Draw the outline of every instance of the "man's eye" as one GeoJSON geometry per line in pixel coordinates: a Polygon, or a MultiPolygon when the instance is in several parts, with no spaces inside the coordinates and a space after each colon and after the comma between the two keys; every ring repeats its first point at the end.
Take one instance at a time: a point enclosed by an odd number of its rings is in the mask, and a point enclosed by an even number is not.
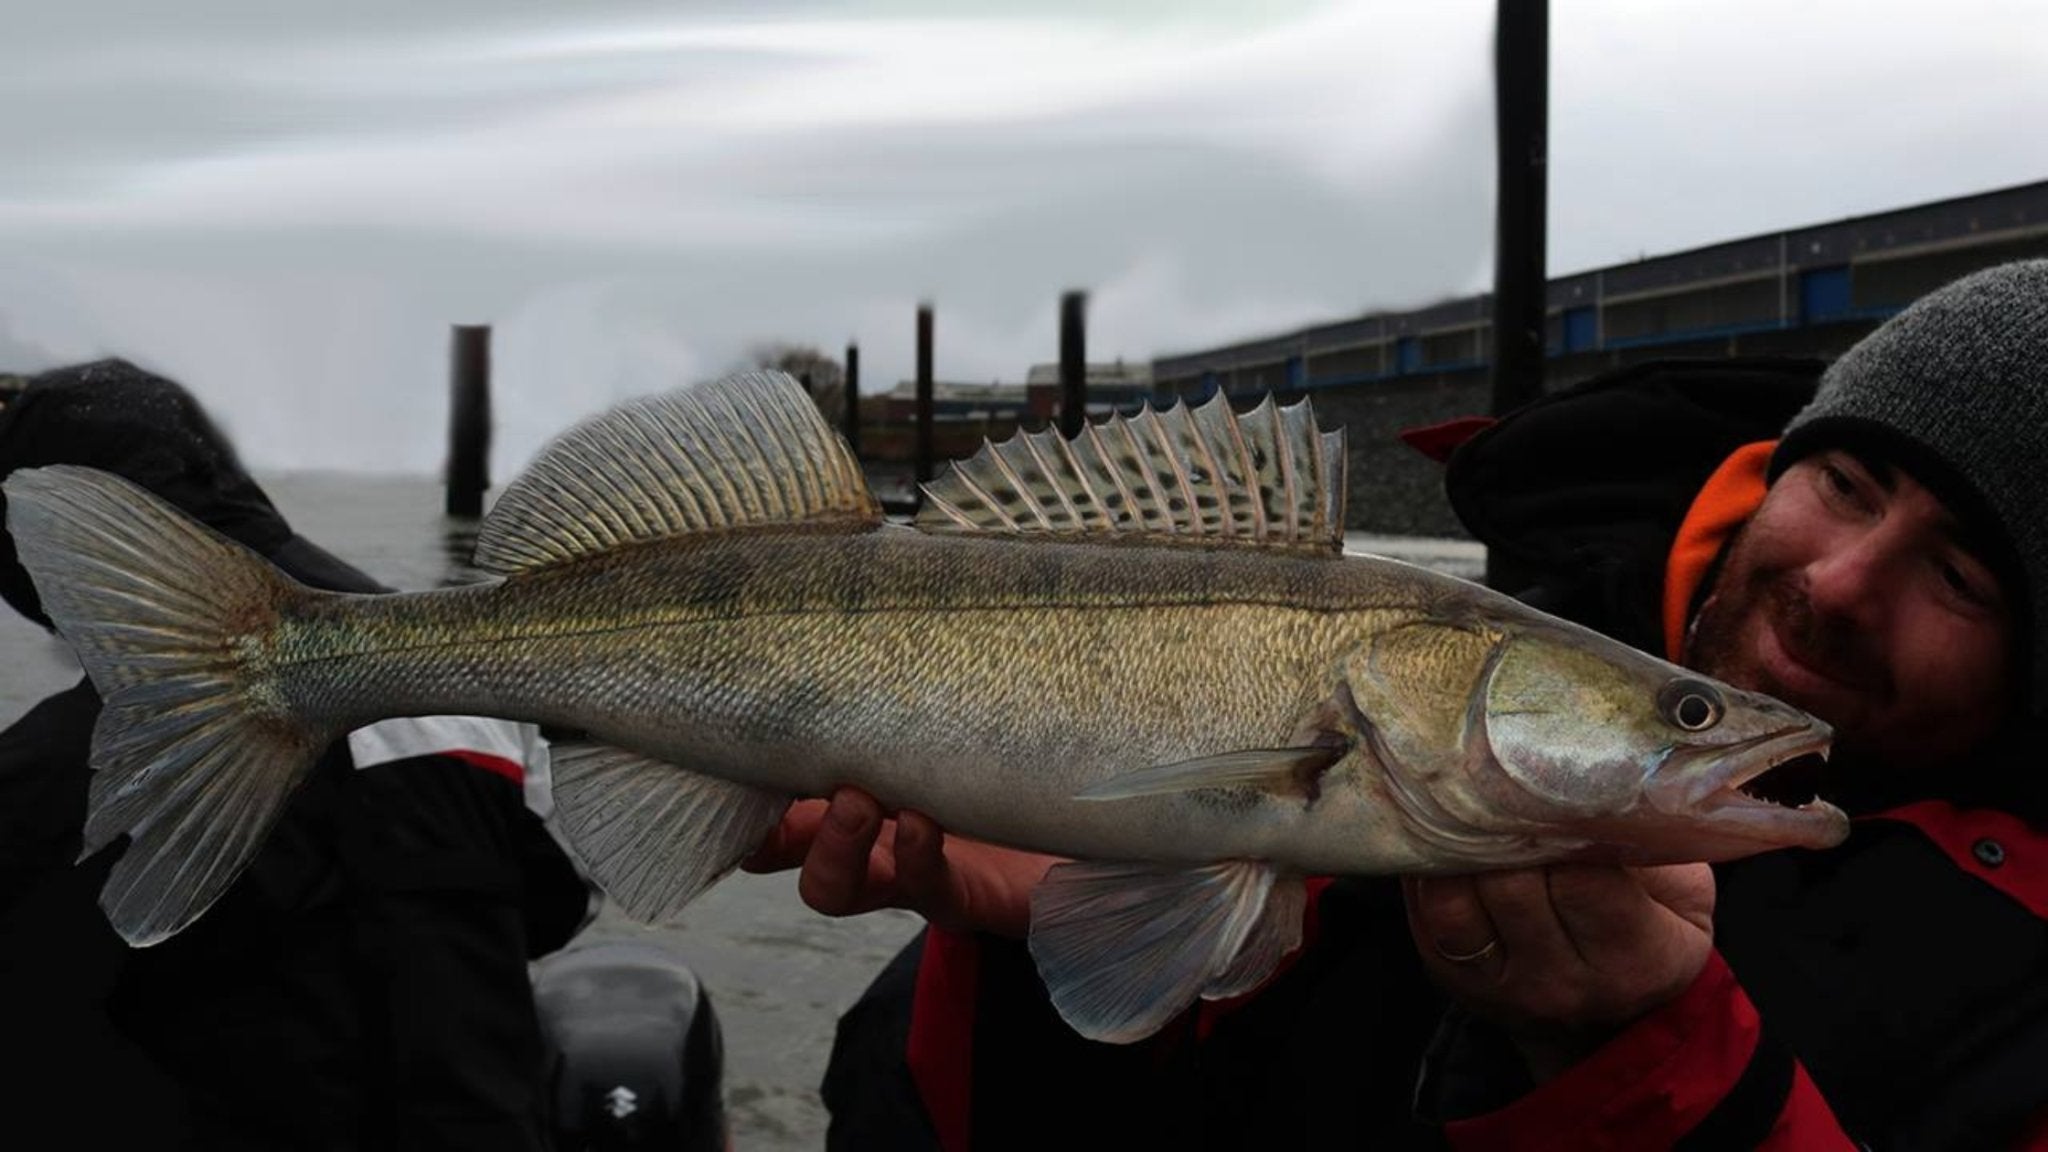
{"type": "Polygon", "coordinates": [[[1997,597],[1989,577],[1976,573],[1952,561],[1938,561],[1938,572],[1945,586],[1954,594],[1971,604],[1981,607],[1994,607],[1997,597]]]}
{"type": "Polygon", "coordinates": [[[1820,466],[1821,482],[1827,499],[1850,509],[1863,510],[1870,506],[1861,477],[1845,465],[1831,460],[1822,462],[1820,466]]]}

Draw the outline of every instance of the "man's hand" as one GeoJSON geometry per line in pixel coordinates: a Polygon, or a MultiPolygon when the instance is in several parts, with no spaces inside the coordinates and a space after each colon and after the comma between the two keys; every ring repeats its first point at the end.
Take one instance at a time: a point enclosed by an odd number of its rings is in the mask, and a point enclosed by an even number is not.
{"type": "Polygon", "coordinates": [[[986,931],[1022,939],[1028,931],[1030,891],[1058,858],[947,836],[929,818],[909,810],[889,819],[874,799],[857,790],[843,787],[828,802],[815,800],[794,803],[780,825],[742,867],[749,872],[770,872],[801,866],[797,891],[806,904],[827,915],[848,916],[886,907],[906,908],[945,928],[986,931]]]}
{"type": "Polygon", "coordinates": [[[1404,880],[1410,926],[1423,963],[1441,987],[1471,1011],[1502,1026],[1516,1042],[1540,1082],[1565,1069],[1640,1016],[1681,994],[1703,969],[1711,949],[1714,880],[1707,864],[1648,868],[1565,865],[1475,875],[1404,880]]]}

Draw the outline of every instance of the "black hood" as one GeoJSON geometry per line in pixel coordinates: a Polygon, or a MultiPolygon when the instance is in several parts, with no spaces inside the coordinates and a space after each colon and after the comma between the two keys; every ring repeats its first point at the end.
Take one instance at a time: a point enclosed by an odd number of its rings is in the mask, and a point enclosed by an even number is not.
{"type": "Polygon", "coordinates": [[[1489,549],[1490,575],[1508,592],[1535,599],[1539,608],[1598,629],[1646,652],[1663,652],[1661,609],[1666,562],[1671,542],[1703,484],[1733,451],[1747,443],[1774,438],[1811,395],[1824,365],[1820,360],[1770,357],[1653,360],[1603,374],[1525,405],[1464,442],[1450,457],[1445,477],[1446,494],[1460,522],[1489,549]]]}
{"type": "MultiPolygon", "coordinates": [[[[117,474],[161,497],[208,526],[266,557],[305,584],[336,591],[365,592],[386,591],[370,578],[297,535],[236,458],[231,446],[184,387],[117,358],[51,370],[34,377],[0,415],[0,481],[19,468],[61,464],[89,466],[117,474]]],[[[0,597],[28,617],[47,625],[31,581],[19,562],[11,533],[0,532],[0,597]]],[[[0,494],[0,523],[4,523],[4,494],[0,494]]]]}

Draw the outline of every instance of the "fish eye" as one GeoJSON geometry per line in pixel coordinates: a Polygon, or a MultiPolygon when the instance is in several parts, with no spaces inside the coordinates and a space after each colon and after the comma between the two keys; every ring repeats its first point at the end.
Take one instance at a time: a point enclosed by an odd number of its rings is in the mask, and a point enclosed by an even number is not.
{"type": "Polygon", "coordinates": [[[1700,732],[1717,724],[1726,709],[1719,693],[1713,686],[1697,680],[1681,679],[1667,684],[1660,692],[1658,702],[1659,711],[1668,722],[1685,731],[1700,732]]]}

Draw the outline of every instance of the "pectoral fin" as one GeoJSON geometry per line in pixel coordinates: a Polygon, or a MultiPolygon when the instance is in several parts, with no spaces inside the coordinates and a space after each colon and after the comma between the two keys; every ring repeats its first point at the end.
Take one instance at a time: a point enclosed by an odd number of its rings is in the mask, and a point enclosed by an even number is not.
{"type": "Polygon", "coordinates": [[[1197,999],[1235,994],[1262,981],[1300,938],[1301,881],[1281,878],[1270,864],[1254,861],[1228,861],[1196,868],[1167,869],[1157,865],[1079,862],[1056,865],[1033,892],[1029,947],[1057,1011],[1081,1035],[1103,1042],[1130,1043],[1152,1035],[1197,999]]]}
{"type": "Polygon", "coordinates": [[[587,743],[558,745],[551,750],[556,817],[575,852],[600,887],[634,918],[651,924],[673,919],[686,905],[734,869],[778,823],[792,799],[785,794],[722,780],[613,746],[587,743]]]}
{"type": "Polygon", "coordinates": [[[1135,770],[1094,784],[1075,795],[1075,800],[1118,800],[1207,789],[1251,787],[1269,791],[1315,796],[1320,774],[1343,757],[1350,744],[1334,740],[1300,746],[1243,750],[1135,770]]]}

